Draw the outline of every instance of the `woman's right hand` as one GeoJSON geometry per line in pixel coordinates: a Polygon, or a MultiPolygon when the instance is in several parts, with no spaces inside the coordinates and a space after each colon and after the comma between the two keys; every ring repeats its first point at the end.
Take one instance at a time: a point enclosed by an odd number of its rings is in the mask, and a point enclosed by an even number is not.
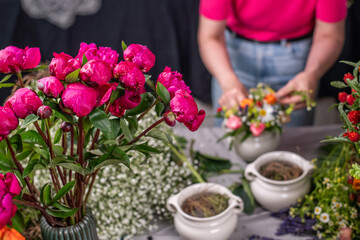
{"type": "Polygon", "coordinates": [[[241,101],[246,98],[248,97],[248,92],[244,86],[244,85],[239,82],[236,84],[230,85],[226,87],[223,87],[223,93],[219,100],[219,105],[228,109],[232,108],[236,105],[240,106],[241,101]]]}

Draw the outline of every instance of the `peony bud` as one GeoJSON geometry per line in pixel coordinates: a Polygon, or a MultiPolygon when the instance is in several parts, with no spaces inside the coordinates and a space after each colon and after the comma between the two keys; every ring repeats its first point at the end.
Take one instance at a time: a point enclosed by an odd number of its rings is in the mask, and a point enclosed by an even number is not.
{"type": "Polygon", "coordinates": [[[78,83],[72,83],[67,86],[63,93],[61,97],[63,106],[64,107],[70,110],[74,113],[79,117],[83,117],[88,115],[93,109],[97,103],[98,94],[96,90],[81,83],[77,82],[78,83]]]}
{"type": "Polygon", "coordinates": [[[90,86],[97,87],[97,86],[105,84],[109,82],[112,77],[112,70],[109,64],[101,60],[92,60],[88,62],[81,68],[80,73],[80,79],[87,83],[90,86]]]}
{"type": "Polygon", "coordinates": [[[115,66],[114,71],[113,73],[115,78],[119,79],[120,82],[124,85],[125,89],[129,90],[130,91],[137,91],[144,86],[145,82],[145,77],[143,74],[135,64],[131,62],[125,62],[123,61],[121,62],[115,66]]]}
{"type": "Polygon", "coordinates": [[[17,90],[16,91],[13,96],[9,98],[5,104],[5,107],[8,107],[12,109],[17,117],[23,119],[25,119],[28,115],[32,114],[36,114],[39,107],[43,105],[42,101],[40,99],[35,92],[29,89],[25,88],[21,88],[17,90]]]}
{"type": "Polygon", "coordinates": [[[182,123],[190,122],[194,120],[197,117],[198,113],[198,108],[196,103],[192,96],[187,92],[186,91],[181,89],[176,92],[174,97],[170,102],[170,107],[172,111],[175,115],[176,116],[176,120],[182,123]]]}
{"type": "Polygon", "coordinates": [[[81,64],[80,60],[72,58],[70,55],[63,53],[59,53],[61,54],[54,53],[54,57],[51,61],[49,67],[50,76],[51,75],[56,77],[60,80],[65,80],[66,76],[70,73],[80,68],[81,68],[81,64]]]}
{"type": "Polygon", "coordinates": [[[170,112],[172,111],[166,111],[168,112],[164,113],[164,119],[167,125],[169,125],[171,127],[175,126],[176,122],[176,119],[174,113],[170,112]]]}
{"type": "Polygon", "coordinates": [[[9,134],[18,127],[18,119],[15,115],[11,108],[3,107],[0,106],[0,117],[1,121],[0,128],[0,141],[1,141],[6,138],[8,134],[9,134]]]}
{"type": "Polygon", "coordinates": [[[35,67],[40,63],[41,57],[39,48],[30,48],[26,47],[25,49],[21,49],[14,46],[9,46],[4,49],[0,51],[0,72],[5,73],[16,73],[22,70],[30,69],[35,67]]]}
{"type": "Polygon", "coordinates": [[[176,91],[180,89],[184,90],[190,94],[191,92],[190,88],[187,86],[183,80],[183,76],[179,73],[176,71],[171,71],[171,67],[165,67],[164,71],[163,72],[159,74],[157,81],[164,85],[164,86],[169,92],[171,100],[174,96],[176,91]]]}
{"type": "Polygon", "coordinates": [[[125,60],[128,61],[135,63],[143,72],[148,72],[155,64],[155,55],[145,46],[138,44],[130,44],[125,50],[123,55],[125,60]]]}
{"type": "Polygon", "coordinates": [[[60,80],[55,77],[49,76],[51,77],[46,77],[39,80],[37,86],[39,90],[43,92],[46,96],[56,98],[60,97],[61,94],[64,89],[64,86],[60,80]]]}
{"type": "Polygon", "coordinates": [[[42,119],[46,119],[50,117],[52,115],[52,111],[50,107],[45,105],[44,105],[40,107],[39,107],[37,111],[37,115],[42,119]]]}
{"type": "Polygon", "coordinates": [[[73,129],[73,125],[71,123],[67,122],[62,122],[61,127],[62,131],[65,132],[69,132],[73,129]]]}

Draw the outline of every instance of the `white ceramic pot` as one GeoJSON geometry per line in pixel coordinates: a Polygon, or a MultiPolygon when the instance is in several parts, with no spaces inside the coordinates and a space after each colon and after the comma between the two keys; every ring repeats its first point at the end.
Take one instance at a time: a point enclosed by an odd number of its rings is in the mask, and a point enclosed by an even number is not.
{"type": "Polygon", "coordinates": [[[275,151],[264,154],[257,158],[254,162],[247,165],[244,172],[246,179],[250,181],[251,190],[256,200],[261,206],[270,211],[275,212],[290,206],[309,192],[311,183],[310,182],[312,170],[314,169],[313,163],[294,153],[285,151],[275,151]],[[295,179],[283,181],[272,180],[261,175],[259,171],[260,167],[269,162],[274,161],[274,160],[287,162],[299,166],[303,171],[302,175],[295,179]]]}
{"type": "Polygon", "coordinates": [[[276,150],[278,147],[281,139],[281,135],[279,131],[275,130],[276,131],[264,131],[261,135],[256,137],[252,135],[247,138],[243,141],[240,140],[244,137],[244,134],[240,134],[235,137],[233,146],[235,149],[235,151],[240,158],[248,162],[251,162],[261,155],[268,152],[276,150]]]}
{"type": "Polygon", "coordinates": [[[167,202],[167,209],[174,213],[174,222],[177,232],[183,237],[189,240],[224,240],[228,239],[235,229],[237,225],[237,215],[243,211],[243,202],[241,198],[232,194],[230,190],[221,185],[213,183],[198,183],[187,187],[177,194],[170,197],[167,202]],[[208,218],[200,218],[191,216],[185,213],[181,208],[182,204],[187,198],[204,191],[216,193],[225,194],[229,197],[229,205],[227,209],[219,214],[208,218]]]}

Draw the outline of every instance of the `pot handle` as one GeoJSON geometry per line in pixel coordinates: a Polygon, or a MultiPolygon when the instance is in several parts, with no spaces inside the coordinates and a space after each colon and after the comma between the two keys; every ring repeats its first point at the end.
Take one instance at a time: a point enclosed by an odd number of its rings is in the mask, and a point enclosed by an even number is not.
{"type": "Polygon", "coordinates": [[[237,214],[238,214],[242,213],[244,209],[244,205],[243,200],[239,197],[232,194],[231,199],[234,200],[233,204],[232,208],[233,206],[233,211],[237,214]]]}
{"type": "Polygon", "coordinates": [[[251,181],[255,179],[256,175],[255,167],[254,163],[251,163],[247,165],[244,171],[245,178],[249,181],[251,181]]]}
{"type": "Polygon", "coordinates": [[[176,213],[178,210],[178,206],[177,202],[178,196],[177,194],[175,195],[173,195],[169,198],[168,199],[166,204],[166,208],[172,213],[176,213]]]}
{"type": "Polygon", "coordinates": [[[306,173],[307,174],[308,174],[313,171],[314,171],[315,167],[314,169],[314,165],[312,161],[305,160],[304,163],[304,169],[306,173]]]}

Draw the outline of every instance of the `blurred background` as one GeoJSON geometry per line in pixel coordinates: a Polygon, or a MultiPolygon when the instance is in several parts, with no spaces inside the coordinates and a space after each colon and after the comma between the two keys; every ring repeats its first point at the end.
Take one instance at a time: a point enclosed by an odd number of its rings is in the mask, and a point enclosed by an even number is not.
{"type": "MultiPolygon", "coordinates": [[[[200,106],[211,113],[211,92],[210,75],[205,68],[199,56],[196,38],[199,0],[0,0],[0,49],[12,45],[22,48],[27,47],[40,47],[43,62],[50,61],[53,56],[53,52],[59,53],[64,52],[76,57],[81,42],[94,43],[98,46],[110,47],[122,54],[121,42],[123,41],[127,44],[135,43],[147,45],[156,57],[155,67],[150,71],[153,80],[157,79],[158,74],[162,72],[166,66],[183,74],[184,80],[190,87],[200,106]]],[[[337,101],[337,95],[339,90],[330,86],[330,82],[336,80],[342,80],[344,73],[352,71],[352,67],[337,62],[320,81],[314,125],[330,124],[339,122],[337,111],[327,112],[327,108],[337,101]]],[[[346,42],[339,60],[360,61],[360,2],[356,0],[349,8],[346,24],[346,42]]],[[[10,93],[10,89],[2,88],[0,92],[0,99],[1,105],[10,93]]],[[[212,119],[208,118],[205,124],[212,125],[212,119]]]]}

